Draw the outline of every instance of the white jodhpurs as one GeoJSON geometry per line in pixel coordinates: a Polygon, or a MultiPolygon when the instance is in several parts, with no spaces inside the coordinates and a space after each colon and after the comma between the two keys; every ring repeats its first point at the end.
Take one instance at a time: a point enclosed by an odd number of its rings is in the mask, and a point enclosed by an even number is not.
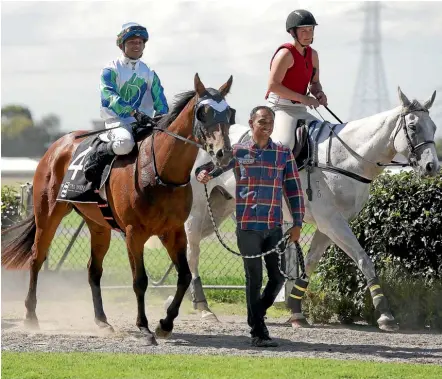
{"type": "Polygon", "coordinates": [[[275,114],[274,130],[271,137],[274,142],[279,142],[293,150],[295,142],[295,130],[298,120],[305,119],[307,123],[318,119],[308,112],[306,106],[299,104],[293,104],[289,101],[284,99],[276,100],[269,98],[268,106],[274,110],[275,114]]]}
{"type": "Polygon", "coordinates": [[[125,155],[130,153],[134,147],[135,143],[132,133],[132,126],[129,124],[112,123],[110,124],[106,124],[106,128],[114,127],[120,125],[121,127],[111,130],[107,133],[109,140],[113,141],[112,148],[116,155],[125,155]]]}

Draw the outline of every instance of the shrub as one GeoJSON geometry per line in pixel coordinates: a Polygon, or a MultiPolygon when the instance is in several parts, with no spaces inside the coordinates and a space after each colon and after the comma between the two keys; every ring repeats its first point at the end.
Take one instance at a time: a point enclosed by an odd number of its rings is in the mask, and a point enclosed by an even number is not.
{"type": "MultiPolygon", "coordinates": [[[[379,276],[383,281],[384,290],[390,301],[393,313],[408,326],[442,325],[442,311],[434,293],[438,293],[441,299],[442,251],[442,175],[428,179],[419,179],[411,172],[395,175],[382,175],[372,183],[370,198],[363,210],[351,224],[352,229],[359,241],[373,261],[379,276]]],[[[319,264],[317,275],[321,284],[320,289],[333,294],[340,299],[338,310],[343,320],[347,322],[359,315],[371,323],[375,320],[370,298],[366,288],[366,280],[353,261],[336,246],[331,246],[319,264]],[[349,303],[346,299],[353,299],[349,303]]]]}
{"type": "Polygon", "coordinates": [[[1,217],[2,229],[6,228],[14,224],[21,219],[20,214],[20,197],[17,191],[14,187],[5,185],[1,189],[1,217]]]}

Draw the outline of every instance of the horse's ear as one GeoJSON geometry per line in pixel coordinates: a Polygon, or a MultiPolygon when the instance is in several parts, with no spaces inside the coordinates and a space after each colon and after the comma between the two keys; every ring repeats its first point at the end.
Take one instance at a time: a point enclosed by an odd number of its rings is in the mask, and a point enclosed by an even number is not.
{"type": "Polygon", "coordinates": [[[426,101],[425,102],[423,105],[425,108],[425,109],[429,110],[433,104],[436,96],[436,91],[434,91],[431,97],[426,101]]]}
{"type": "Polygon", "coordinates": [[[194,82],[194,86],[195,90],[199,97],[201,97],[203,96],[206,89],[204,85],[201,81],[199,77],[198,73],[195,74],[194,82]]]}
{"type": "Polygon", "coordinates": [[[412,103],[409,100],[401,90],[399,86],[398,87],[398,93],[401,103],[403,107],[407,107],[412,103]]]}
{"type": "Polygon", "coordinates": [[[230,77],[226,83],[222,85],[219,89],[220,94],[224,97],[229,93],[233,80],[233,76],[230,76],[230,77]]]}

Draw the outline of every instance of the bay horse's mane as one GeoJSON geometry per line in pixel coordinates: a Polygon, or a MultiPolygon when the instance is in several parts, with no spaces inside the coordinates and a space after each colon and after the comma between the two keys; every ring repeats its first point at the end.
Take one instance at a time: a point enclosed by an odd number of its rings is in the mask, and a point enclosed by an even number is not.
{"type": "Polygon", "coordinates": [[[166,129],[175,121],[178,116],[189,102],[197,93],[193,90],[187,91],[177,95],[174,98],[174,103],[171,109],[168,114],[161,118],[158,126],[162,129],[166,129]]]}

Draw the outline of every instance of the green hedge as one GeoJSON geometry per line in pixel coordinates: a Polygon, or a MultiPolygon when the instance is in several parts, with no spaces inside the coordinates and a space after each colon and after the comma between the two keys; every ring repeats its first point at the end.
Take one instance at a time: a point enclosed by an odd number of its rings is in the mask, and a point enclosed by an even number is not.
{"type": "Polygon", "coordinates": [[[1,221],[2,229],[6,228],[12,225],[21,220],[20,211],[20,198],[19,194],[15,188],[11,186],[5,185],[1,187],[1,221]]]}
{"type": "MultiPolygon", "coordinates": [[[[433,326],[442,329],[442,175],[427,179],[420,179],[412,172],[395,175],[382,175],[372,183],[369,201],[356,219],[351,223],[351,227],[359,241],[373,261],[383,284],[384,290],[390,301],[393,312],[398,320],[409,327],[433,326]]],[[[328,293],[333,300],[334,307],[343,322],[350,322],[359,317],[373,323],[376,318],[366,286],[365,278],[350,258],[337,247],[332,245],[328,250],[319,264],[316,278],[319,293],[323,292],[328,293]]]]}

